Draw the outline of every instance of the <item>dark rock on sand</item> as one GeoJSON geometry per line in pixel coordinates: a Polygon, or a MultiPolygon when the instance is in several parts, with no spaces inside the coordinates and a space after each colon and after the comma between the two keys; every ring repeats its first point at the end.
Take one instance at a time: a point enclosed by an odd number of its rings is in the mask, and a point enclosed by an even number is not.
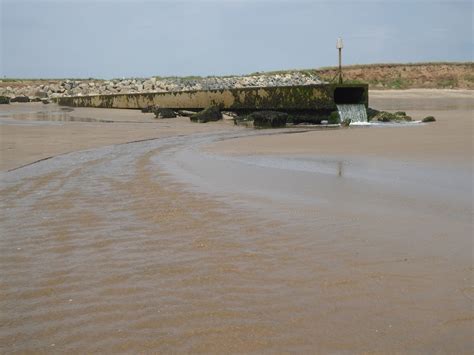
{"type": "Polygon", "coordinates": [[[253,119],[254,123],[254,127],[261,128],[274,128],[285,127],[288,119],[288,114],[283,112],[273,111],[258,111],[250,114],[248,118],[253,119]]]}
{"type": "Polygon", "coordinates": [[[17,96],[13,98],[9,101],[12,102],[18,102],[23,103],[30,102],[30,101],[29,97],[25,96],[17,96]]]}
{"type": "Polygon", "coordinates": [[[378,121],[383,122],[388,122],[396,120],[397,116],[395,116],[395,114],[383,111],[380,111],[375,117],[378,121]]]}
{"type": "Polygon", "coordinates": [[[369,107],[368,109],[367,107],[367,116],[369,121],[376,117],[380,112],[380,111],[369,107]]]}
{"type": "Polygon", "coordinates": [[[392,113],[384,111],[380,111],[374,118],[381,122],[389,122],[396,121],[394,122],[406,121],[410,121],[413,119],[409,116],[405,114],[407,113],[403,112],[400,112],[392,113]]]}
{"type": "Polygon", "coordinates": [[[424,118],[423,117],[422,122],[435,122],[436,120],[434,116],[428,116],[424,118]]]}
{"type": "Polygon", "coordinates": [[[206,109],[194,114],[194,115],[190,116],[190,120],[194,122],[203,123],[221,120],[223,117],[219,107],[215,106],[213,106],[206,108],[206,109]]]}
{"type": "Polygon", "coordinates": [[[176,112],[173,110],[168,108],[164,108],[154,107],[152,112],[154,113],[156,118],[161,118],[159,119],[168,118],[173,118],[177,117],[176,112]]]}
{"type": "Polygon", "coordinates": [[[9,104],[10,102],[10,98],[6,96],[0,96],[0,104],[9,104]]]}

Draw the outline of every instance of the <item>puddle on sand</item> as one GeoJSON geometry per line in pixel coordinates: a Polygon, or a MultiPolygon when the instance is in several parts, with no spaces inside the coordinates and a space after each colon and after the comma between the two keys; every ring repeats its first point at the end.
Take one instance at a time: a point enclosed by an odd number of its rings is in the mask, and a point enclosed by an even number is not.
{"type": "Polygon", "coordinates": [[[93,122],[106,123],[115,122],[112,120],[107,120],[89,117],[82,117],[79,115],[75,114],[75,109],[70,107],[60,107],[56,105],[45,105],[41,104],[42,106],[31,104],[18,105],[12,104],[7,107],[0,107],[0,117],[4,123],[9,119],[19,121],[37,121],[41,122],[45,121],[58,122],[93,122]]]}
{"type": "Polygon", "coordinates": [[[62,111],[47,111],[32,113],[17,113],[7,116],[15,120],[40,121],[47,121],[70,122],[92,122],[109,123],[114,122],[110,120],[105,120],[93,118],[83,117],[77,117],[70,113],[74,111],[62,111]]]}

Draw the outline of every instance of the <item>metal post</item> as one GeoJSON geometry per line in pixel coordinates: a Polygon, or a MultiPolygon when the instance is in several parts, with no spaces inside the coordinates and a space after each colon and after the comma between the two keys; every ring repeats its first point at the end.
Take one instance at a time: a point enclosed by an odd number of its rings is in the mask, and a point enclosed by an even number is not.
{"type": "Polygon", "coordinates": [[[343,83],[342,72],[342,53],[343,43],[342,38],[338,38],[336,47],[337,47],[339,54],[339,84],[341,84],[343,83]]]}
{"type": "Polygon", "coordinates": [[[343,83],[342,74],[342,48],[339,48],[339,84],[342,84],[343,83]]]}

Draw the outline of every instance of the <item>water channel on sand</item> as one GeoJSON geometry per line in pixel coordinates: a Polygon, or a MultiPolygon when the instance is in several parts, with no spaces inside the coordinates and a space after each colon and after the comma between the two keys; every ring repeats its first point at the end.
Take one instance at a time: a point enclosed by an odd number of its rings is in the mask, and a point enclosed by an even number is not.
{"type": "MultiPolygon", "coordinates": [[[[289,130],[265,132],[210,125],[211,132],[190,133],[183,124],[184,135],[77,151],[1,174],[0,303],[0,352],[22,352],[260,352],[265,351],[326,352],[421,352],[470,353],[472,349],[472,187],[472,162],[468,159],[425,158],[425,148],[438,133],[436,125],[404,128],[357,128],[331,132],[311,132],[281,135],[289,130]],[[388,137],[405,140],[397,155],[371,154],[370,141],[384,140],[383,148],[394,150],[388,137]],[[328,155],[326,145],[298,148],[297,143],[286,148],[286,142],[327,137],[336,143],[328,155]],[[360,147],[348,151],[352,139],[361,140],[360,147]],[[402,158],[406,147],[415,159],[402,158]],[[272,148],[267,151],[265,144],[274,140],[272,148]]],[[[456,116],[455,109],[432,111],[442,121],[456,116]]],[[[459,132],[453,139],[462,143],[458,149],[472,149],[459,132]]],[[[464,130],[472,126],[472,119],[463,119],[464,130]]]]}

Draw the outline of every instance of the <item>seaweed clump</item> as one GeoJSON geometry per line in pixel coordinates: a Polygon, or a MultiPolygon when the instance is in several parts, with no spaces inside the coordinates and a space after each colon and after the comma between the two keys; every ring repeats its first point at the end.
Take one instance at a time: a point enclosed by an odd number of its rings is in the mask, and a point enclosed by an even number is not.
{"type": "Polygon", "coordinates": [[[18,96],[13,98],[9,101],[12,102],[26,103],[31,101],[30,100],[29,97],[25,96],[18,96]]]}
{"type": "Polygon", "coordinates": [[[234,117],[234,124],[247,127],[262,128],[279,128],[286,127],[286,125],[291,119],[288,113],[277,111],[265,110],[263,111],[256,111],[249,114],[234,117]]]}
{"type": "Polygon", "coordinates": [[[155,106],[152,110],[155,116],[155,118],[161,118],[159,119],[168,118],[173,118],[177,117],[176,113],[174,110],[167,108],[162,108],[155,106]]]}
{"type": "Polygon", "coordinates": [[[378,120],[380,122],[394,122],[409,121],[413,121],[411,120],[413,119],[404,112],[400,112],[392,113],[384,111],[380,111],[374,118],[378,120]]]}
{"type": "Polygon", "coordinates": [[[340,115],[338,111],[332,111],[327,120],[329,124],[339,124],[341,120],[340,115]]]}
{"type": "Polygon", "coordinates": [[[367,115],[368,121],[370,121],[378,115],[381,111],[368,107],[367,110],[367,115]]]}
{"type": "Polygon", "coordinates": [[[253,119],[254,127],[261,128],[278,128],[285,127],[288,119],[288,114],[283,112],[273,111],[257,111],[250,114],[248,118],[253,119]]]}
{"type": "Polygon", "coordinates": [[[223,117],[219,107],[217,106],[211,106],[190,116],[190,120],[194,122],[203,123],[221,120],[223,117]]]}
{"type": "Polygon", "coordinates": [[[9,104],[10,102],[10,98],[6,96],[0,96],[0,104],[9,104]]]}
{"type": "Polygon", "coordinates": [[[368,121],[375,120],[376,120],[380,122],[395,122],[412,121],[412,117],[406,114],[406,112],[402,111],[398,111],[394,113],[392,113],[385,111],[380,111],[369,107],[368,109],[367,107],[367,113],[368,121]]]}

